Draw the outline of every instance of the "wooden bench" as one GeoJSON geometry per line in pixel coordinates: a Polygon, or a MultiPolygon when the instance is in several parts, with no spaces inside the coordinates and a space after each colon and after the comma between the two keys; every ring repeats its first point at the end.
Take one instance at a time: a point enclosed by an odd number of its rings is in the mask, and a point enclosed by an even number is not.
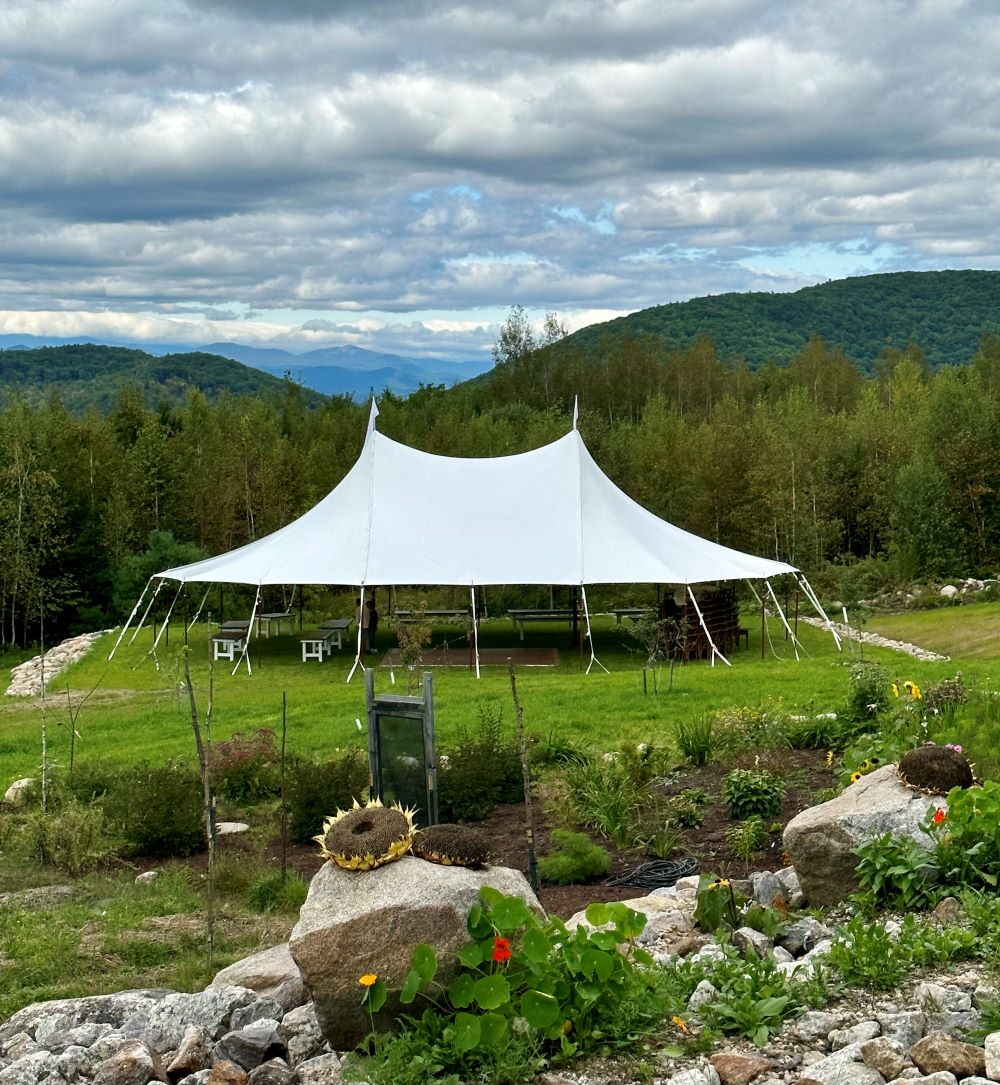
{"type": "Polygon", "coordinates": [[[514,609],[508,610],[508,614],[519,633],[520,641],[524,641],[524,626],[527,621],[535,622],[540,621],[572,621],[574,613],[572,609],[541,609],[529,610],[514,609]]]}
{"type": "Polygon", "coordinates": [[[321,623],[319,628],[321,633],[325,634],[328,640],[335,643],[338,650],[343,648],[343,639],[349,630],[353,620],[352,618],[330,618],[321,623]]]}
{"type": "Polygon", "coordinates": [[[235,661],[237,654],[243,654],[247,632],[233,631],[224,631],[211,638],[213,653],[213,661],[224,659],[231,661],[235,661]]]}
{"type": "Polygon", "coordinates": [[[337,639],[340,643],[340,633],[336,631],[326,631],[321,629],[299,638],[301,646],[303,663],[313,658],[320,662],[331,654],[333,640],[337,639]]]}
{"type": "Polygon", "coordinates": [[[640,618],[648,614],[653,614],[655,619],[656,611],[653,606],[640,608],[617,608],[613,610],[615,617],[616,625],[620,625],[623,618],[635,619],[640,618]]]}

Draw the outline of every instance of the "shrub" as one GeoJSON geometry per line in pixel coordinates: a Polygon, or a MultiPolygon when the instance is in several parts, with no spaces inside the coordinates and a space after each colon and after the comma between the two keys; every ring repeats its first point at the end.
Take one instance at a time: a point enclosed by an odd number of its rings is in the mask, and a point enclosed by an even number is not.
{"type": "Polygon", "coordinates": [[[891,690],[891,685],[888,673],[881,665],[869,662],[854,662],[850,668],[850,687],[844,713],[849,718],[855,720],[872,720],[889,705],[891,690]]]}
{"type": "Polygon", "coordinates": [[[585,882],[606,874],[610,867],[610,855],[606,849],[590,840],[586,834],[557,829],[551,834],[556,849],[549,855],[538,859],[538,868],[543,878],[549,883],[561,885],[585,882]]]}
{"type": "Polygon", "coordinates": [[[32,809],[24,816],[23,831],[25,844],[41,863],[63,871],[73,877],[79,877],[116,853],[117,843],[107,834],[103,812],[99,805],[83,803],[70,799],[55,809],[45,813],[41,808],[32,809]]]}
{"type": "Polygon", "coordinates": [[[322,763],[302,758],[291,759],[286,768],[286,798],[290,836],[297,843],[309,843],[322,829],[324,820],[335,812],[337,808],[348,809],[355,797],[367,793],[369,781],[367,757],[357,747],[339,752],[335,758],[322,763]]]}
{"type": "Polygon", "coordinates": [[[715,712],[715,730],[721,744],[728,750],[741,750],[752,749],[758,751],[769,750],[789,745],[786,716],[780,705],[769,700],[758,706],[735,706],[715,712]]]}
{"type": "Polygon", "coordinates": [[[206,842],[203,814],[203,791],[199,772],[180,763],[171,763],[160,768],[143,765],[122,771],[108,781],[103,802],[105,817],[124,841],[130,854],[165,857],[190,855],[204,847],[206,842]]]}
{"type": "Polygon", "coordinates": [[[521,802],[524,796],[524,782],[519,752],[515,743],[504,739],[502,732],[502,712],[483,705],[479,713],[478,734],[463,733],[457,745],[449,751],[438,778],[440,820],[453,822],[482,820],[489,816],[498,804],[521,802]]]}
{"type": "Polygon", "coordinates": [[[276,747],[274,730],[260,729],[250,735],[235,732],[230,739],[213,743],[209,749],[209,760],[213,789],[217,796],[238,803],[254,802],[274,796],[279,789],[278,751],[276,747]]]}
{"type": "Polygon", "coordinates": [[[756,815],[767,817],[779,815],[785,792],[785,788],[781,781],[770,772],[760,769],[734,769],[723,778],[722,785],[722,796],[733,819],[744,819],[756,815]]]}

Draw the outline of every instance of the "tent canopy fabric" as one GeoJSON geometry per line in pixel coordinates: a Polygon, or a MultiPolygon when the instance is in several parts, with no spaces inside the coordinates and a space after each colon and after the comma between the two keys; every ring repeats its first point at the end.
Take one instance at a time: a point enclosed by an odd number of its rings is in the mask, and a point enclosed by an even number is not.
{"type": "Polygon", "coordinates": [[[576,429],[542,448],[515,455],[487,458],[452,458],[426,453],[392,440],[371,427],[358,460],[341,482],[306,514],[271,534],[228,553],[158,573],[157,577],[186,582],[236,583],[261,586],[286,584],[387,585],[486,585],[509,584],[568,585],[631,583],[694,584],[717,580],[760,579],[797,571],[794,566],[745,554],[688,533],[655,516],[621,491],[598,467],[576,429]]]}

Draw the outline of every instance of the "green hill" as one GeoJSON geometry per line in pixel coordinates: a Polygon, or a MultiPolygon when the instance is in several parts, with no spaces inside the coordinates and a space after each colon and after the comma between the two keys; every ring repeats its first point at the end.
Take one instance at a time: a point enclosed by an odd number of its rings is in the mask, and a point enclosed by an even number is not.
{"type": "MultiPolygon", "coordinates": [[[[141,350],[93,344],[78,344],[66,346],[0,350],[0,388],[16,390],[30,402],[37,402],[55,391],[70,410],[81,411],[93,405],[103,411],[112,406],[123,383],[139,385],[147,404],[154,405],[163,401],[174,403],[181,402],[192,388],[198,388],[212,401],[224,394],[240,396],[280,396],[286,386],[282,379],[224,357],[198,352],[153,357],[141,350]]],[[[307,389],[301,389],[302,400],[309,406],[318,405],[326,397],[307,389]]]]}
{"type": "Polygon", "coordinates": [[[1000,333],[1000,272],[971,270],[882,274],[832,281],[790,293],[731,293],[657,306],[602,324],[589,326],[559,342],[558,350],[572,349],[589,356],[627,339],[654,338],[670,349],[686,349],[699,334],[711,338],[721,358],[744,357],[752,367],[790,360],[815,333],[830,347],[840,347],[862,370],[870,373],[883,347],[904,348],[911,340],[921,347],[931,365],[968,362],[976,352],[984,333],[1000,333]]]}

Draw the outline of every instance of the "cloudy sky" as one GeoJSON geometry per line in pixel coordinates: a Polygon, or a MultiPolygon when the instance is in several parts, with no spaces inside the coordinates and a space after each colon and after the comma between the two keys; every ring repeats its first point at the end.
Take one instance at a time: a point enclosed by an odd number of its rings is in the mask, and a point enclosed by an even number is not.
{"type": "Polygon", "coordinates": [[[300,350],[343,343],[407,354],[460,358],[486,355],[508,306],[520,303],[534,318],[556,309],[570,329],[652,305],[727,290],[790,290],[830,278],[897,269],[1000,268],[1000,10],[994,0],[502,0],[5,0],[0,10],[0,331],[199,343],[228,339],[300,350]]]}

